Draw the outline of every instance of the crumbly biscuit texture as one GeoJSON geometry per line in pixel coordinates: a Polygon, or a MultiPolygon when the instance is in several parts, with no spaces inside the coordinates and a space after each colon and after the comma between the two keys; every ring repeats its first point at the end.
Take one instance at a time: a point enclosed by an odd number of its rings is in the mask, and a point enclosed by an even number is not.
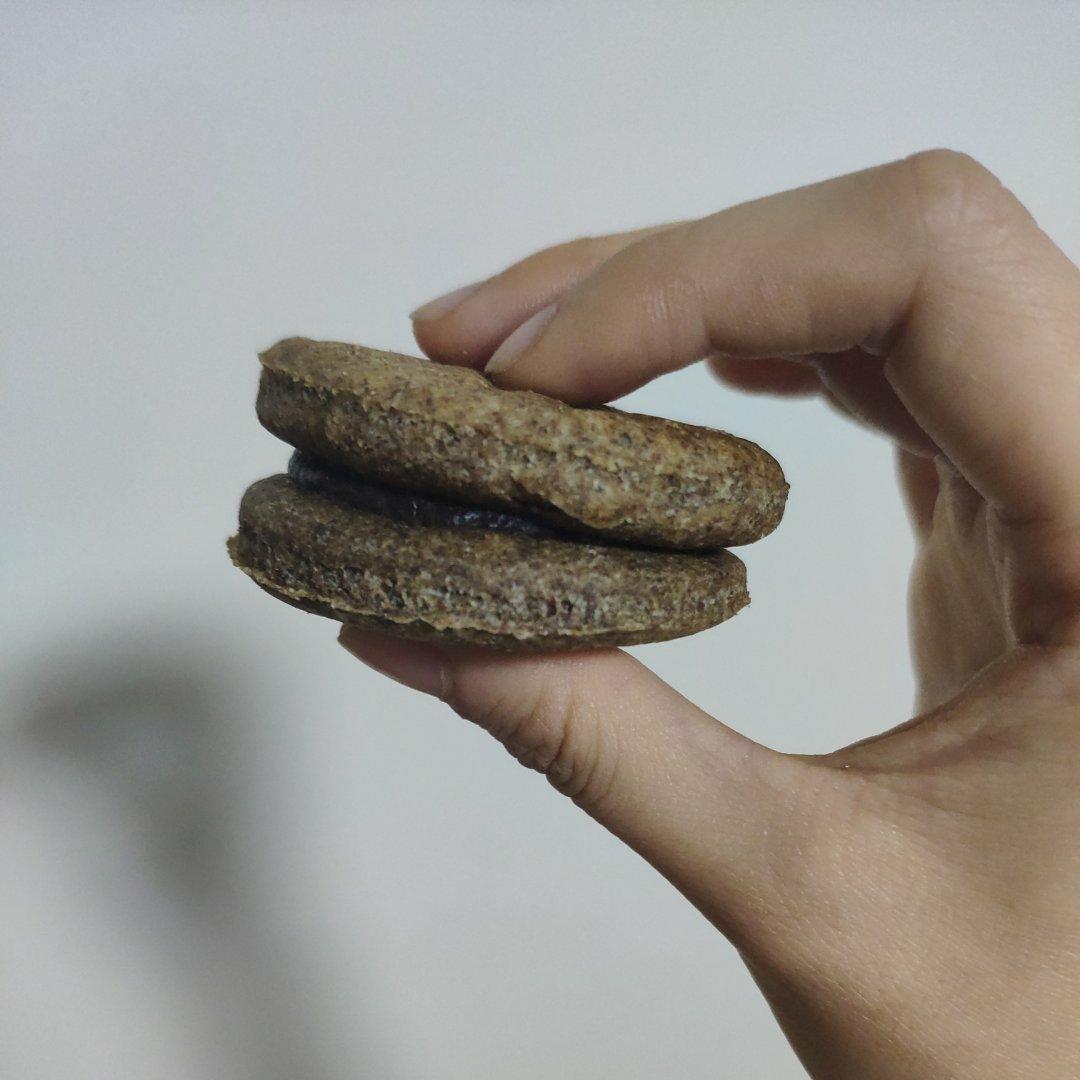
{"type": "Polygon", "coordinates": [[[289,477],[280,474],[252,484],[241,501],[239,533],[228,542],[232,561],[267,591],[295,606],[351,624],[375,628],[404,637],[527,651],[641,643],[688,635],[727,619],[748,603],[743,563],[729,552],[685,553],[593,544],[577,540],[532,538],[491,530],[404,525],[301,488],[289,477]]]}
{"type": "Polygon", "coordinates": [[[608,408],[576,408],[534,392],[501,390],[473,370],[347,344],[294,338],[282,341],[261,355],[263,369],[257,403],[258,417],[268,429],[297,448],[384,483],[487,506],[529,512],[556,525],[637,544],[678,549],[704,549],[748,543],[772,532],[782,515],[788,487],[777,461],[755,444],[721,431],[608,408]]]}

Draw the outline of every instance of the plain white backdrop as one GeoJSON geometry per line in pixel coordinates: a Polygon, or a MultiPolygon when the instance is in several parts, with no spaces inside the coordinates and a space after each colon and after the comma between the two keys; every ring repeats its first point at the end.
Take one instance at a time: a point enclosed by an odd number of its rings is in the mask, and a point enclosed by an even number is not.
{"type": "MultiPolygon", "coordinates": [[[[688,216],[941,144],[967,150],[1000,174],[1074,260],[1080,252],[1080,11],[1075,4],[691,3],[43,3],[0,3],[2,443],[2,649],[0,653],[0,1075],[25,1080],[234,1080],[446,1080],[795,1078],[803,1074],[732,948],[660,878],[474,728],[353,663],[334,643],[335,626],[269,600],[228,564],[224,547],[244,485],[281,467],[288,453],[254,421],[255,351],[290,333],[410,350],[409,309],[556,240],[688,216]]],[[[775,536],[745,552],[754,605],[729,625],[639,654],[689,697],[756,739],[795,752],[828,749],[906,719],[912,696],[903,608],[911,546],[886,445],[811,402],[775,402],[723,392],[697,367],[633,394],[631,407],[727,428],[762,442],[782,461],[793,487],[788,516],[775,536]]]]}

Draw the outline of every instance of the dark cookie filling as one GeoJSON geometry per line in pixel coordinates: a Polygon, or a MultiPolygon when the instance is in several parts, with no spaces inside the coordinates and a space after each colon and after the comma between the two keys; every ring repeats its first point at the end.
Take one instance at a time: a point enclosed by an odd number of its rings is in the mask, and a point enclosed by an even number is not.
{"type": "Polygon", "coordinates": [[[295,450],[288,464],[288,474],[298,486],[406,525],[433,527],[460,527],[507,532],[538,539],[568,539],[607,546],[612,542],[599,537],[583,537],[558,529],[522,514],[456,504],[445,500],[370,482],[339,467],[295,450]]]}

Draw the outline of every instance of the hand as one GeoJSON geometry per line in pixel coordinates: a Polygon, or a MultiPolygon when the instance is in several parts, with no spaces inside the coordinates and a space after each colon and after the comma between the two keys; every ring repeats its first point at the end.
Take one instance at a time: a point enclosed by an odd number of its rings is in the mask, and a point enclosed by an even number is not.
{"type": "Polygon", "coordinates": [[[461,715],[480,724],[664,873],[738,947],[810,1073],[828,1078],[1073,1077],[1080,1075],[1080,274],[993,176],[962,154],[935,152],[736,207],[697,222],[558,246],[526,259],[456,299],[416,313],[417,339],[436,361],[483,366],[500,385],[538,389],[576,403],[601,403],[703,356],[733,386],[779,393],[816,392],[894,438],[919,546],[911,605],[921,713],[898,729],[821,757],[788,756],[759,746],[707,716],[618,650],[537,658],[409,644],[345,629],[343,644],[399,681],[444,698],[461,715]]]}

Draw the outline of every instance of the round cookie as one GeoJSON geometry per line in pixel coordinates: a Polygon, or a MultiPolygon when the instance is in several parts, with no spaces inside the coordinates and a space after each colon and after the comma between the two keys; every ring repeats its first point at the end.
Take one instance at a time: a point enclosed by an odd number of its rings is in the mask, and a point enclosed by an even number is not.
{"type": "Polygon", "coordinates": [[[532,392],[500,390],[475,371],[348,344],[291,338],[265,351],[256,412],[265,427],[297,448],[380,482],[489,507],[523,511],[565,528],[643,545],[680,549],[705,549],[751,542],[773,531],[782,514],[788,488],[777,461],[755,444],[723,432],[608,408],[580,409],[532,392]]]}
{"type": "Polygon", "coordinates": [[[388,631],[403,637],[522,650],[576,648],[657,641],[693,633],[727,619],[748,603],[743,563],[728,551],[680,553],[589,542],[580,538],[538,538],[492,528],[407,524],[298,485],[291,476],[277,475],[253,484],[242,497],[239,533],[228,542],[233,562],[271,594],[300,608],[349,623],[388,631]]]}

